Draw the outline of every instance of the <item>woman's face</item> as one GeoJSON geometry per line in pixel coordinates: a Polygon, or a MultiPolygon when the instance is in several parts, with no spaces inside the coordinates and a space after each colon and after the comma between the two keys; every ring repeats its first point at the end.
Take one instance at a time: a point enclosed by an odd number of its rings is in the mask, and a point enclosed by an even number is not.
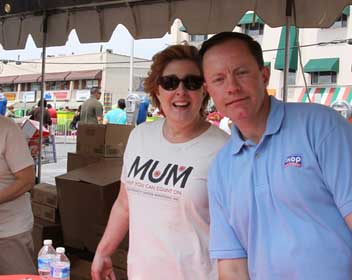
{"type": "Polygon", "coordinates": [[[199,69],[195,63],[189,60],[175,60],[167,64],[159,80],[158,90],[159,94],[157,95],[160,105],[165,116],[169,122],[182,122],[183,124],[187,124],[198,121],[200,116],[200,111],[205,94],[203,87],[203,80],[199,69]]]}

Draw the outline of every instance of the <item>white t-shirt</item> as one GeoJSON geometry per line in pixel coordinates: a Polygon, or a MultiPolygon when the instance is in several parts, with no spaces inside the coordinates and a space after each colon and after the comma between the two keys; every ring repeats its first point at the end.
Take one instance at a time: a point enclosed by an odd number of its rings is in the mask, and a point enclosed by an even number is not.
{"type": "MultiPolygon", "coordinates": [[[[0,116],[0,191],[15,181],[14,173],[34,164],[33,160],[30,154],[29,149],[23,134],[13,120],[2,116],[0,116]]],[[[0,204],[0,238],[4,238],[25,232],[31,230],[33,225],[33,216],[30,203],[30,193],[25,193],[14,200],[0,204]]]]}
{"type": "Polygon", "coordinates": [[[122,178],[128,194],[129,208],[129,231],[128,276],[130,280],[162,280],[169,279],[176,280],[211,279],[218,279],[215,261],[210,260],[208,251],[209,225],[210,220],[209,215],[207,189],[207,176],[209,164],[228,138],[224,132],[213,126],[199,136],[185,143],[170,143],[162,136],[162,126],[165,120],[161,119],[154,122],[144,123],[140,125],[132,131],[125,152],[122,178]]]}

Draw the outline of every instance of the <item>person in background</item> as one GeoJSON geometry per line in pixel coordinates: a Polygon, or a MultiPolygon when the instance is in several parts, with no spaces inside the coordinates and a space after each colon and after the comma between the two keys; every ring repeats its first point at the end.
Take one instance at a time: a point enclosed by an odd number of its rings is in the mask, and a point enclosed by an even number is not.
{"type": "Polygon", "coordinates": [[[221,120],[219,124],[219,128],[226,132],[227,134],[231,135],[231,130],[232,122],[228,117],[224,116],[221,120]]]}
{"type": "Polygon", "coordinates": [[[8,110],[6,114],[6,117],[12,118],[16,118],[14,106],[12,105],[11,105],[7,107],[8,110]]]}
{"type": "MultiPolygon", "coordinates": [[[[51,118],[49,113],[47,109],[46,110],[47,104],[47,102],[44,98],[44,105],[43,103],[44,108],[43,121],[43,125],[45,128],[49,128],[52,124],[51,118]]],[[[36,107],[30,112],[30,119],[33,120],[40,122],[41,110],[40,105],[41,107],[41,100],[39,100],[36,107]]]]}
{"type": "Polygon", "coordinates": [[[81,123],[94,124],[101,124],[103,121],[103,107],[99,100],[101,96],[101,91],[99,87],[92,87],[90,91],[91,93],[90,98],[88,99],[82,104],[80,116],[80,121],[81,123]]]}
{"type": "Polygon", "coordinates": [[[144,83],[145,91],[149,93],[154,104],[165,117],[153,122],[145,122],[139,125],[131,132],[124,155],[120,192],[111,212],[107,227],[96,251],[91,270],[93,280],[115,279],[113,274],[111,256],[129,229],[128,279],[161,280],[169,279],[178,280],[213,280],[218,278],[215,262],[211,261],[208,254],[209,220],[207,193],[207,173],[210,162],[220,148],[227,140],[227,135],[222,131],[205,120],[205,111],[209,98],[203,87],[203,78],[200,59],[197,48],[191,46],[175,45],[167,48],[154,56],[150,72],[144,83]]]}
{"type": "Polygon", "coordinates": [[[2,93],[2,88],[0,88],[0,115],[1,115],[5,116],[6,112],[7,104],[7,100],[6,96],[2,93]]]}
{"type": "Polygon", "coordinates": [[[125,99],[119,99],[117,105],[118,108],[113,109],[111,110],[106,114],[105,114],[103,122],[105,124],[126,124],[127,120],[125,109],[126,108],[125,99]]]}
{"type": "Polygon", "coordinates": [[[36,269],[34,263],[34,253],[32,236],[33,218],[30,202],[30,196],[29,192],[32,188],[35,180],[34,163],[29,151],[28,146],[22,133],[19,128],[13,121],[6,117],[0,116],[0,218],[0,275],[21,274],[36,274],[36,269]]]}
{"type": "Polygon", "coordinates": [[[141,101],[139,105],[139,109],[136,122],[137,124],[138,125],[146,121],[147,117],[149,104],[149,100],[147,96],[141,96],[141,101]]]}
{"type": "Polygon", "coordinates": [[[212,124],[218,127],[219,127],[220,122],[223,117],[223,115],[217,111],[216,107],[214,106],[212,106],[210,111],[207,116],[207,121],[208,121],[212,124]]]}
{"type": "Polygon", "coordinates": [[[53,126],[54,125],[57,124],[57,112],[55,108],[54,107],[53,108],[51,104],[47,104],[47,109],[49,114],[52,121],[53,126]]]}
{"type": "Polygon", "coordinates": [[[252,38],[246,34],[234,32],[222,32],[204,42],[200,50],[202,56],[206,90],[211,96],[218,110],[230,118],[233,122],[231,138],[216,157],[209,171],[209,201],[211,217],[210,236],[210,254],[212,259],[217,259],[220,279],[250,279],[277,280],[288,279],[292,280],[311,279],[327,280],[338,279],[352,279],[352,127],[344,118],[331,108],[319,104],[297,103],[284,103],[266,93],[271,71],[264,64],[261,46],[252,38]]]}
{"type": "Polygon", "coordinates": [[[75,130],[79,129],[78,128],[78,124],[80,120],[80,116],[82,104],[81,106],[80,104],[76,112],[75,113],[75,114],[71,123],[70,124],[70,129],[75,130]]]}

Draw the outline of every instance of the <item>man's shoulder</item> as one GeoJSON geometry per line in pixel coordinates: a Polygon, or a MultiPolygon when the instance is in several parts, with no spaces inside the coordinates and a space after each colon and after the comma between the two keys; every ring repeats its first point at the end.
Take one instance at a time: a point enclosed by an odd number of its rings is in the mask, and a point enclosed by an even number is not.
{"type": "Polygon", "coordinates": [[[299,125],[300,121],[300,124],[313,123],[316,125],[321,124],[330,124],[338,122],[341,118],[338,113],[330,107],[324,105],[313,103],[285,103],[285,113],[287,116],[287,121],[290,121],[291,124],[295,124],[299,125]]]}
{"type": "Polygon", "coordinates": [[[87,99],[83,104],[81,108],[86,110],[92,107],[99,108],[97,107],[102,108],[102,104],[95,98],[91,98],[87,99]]]}

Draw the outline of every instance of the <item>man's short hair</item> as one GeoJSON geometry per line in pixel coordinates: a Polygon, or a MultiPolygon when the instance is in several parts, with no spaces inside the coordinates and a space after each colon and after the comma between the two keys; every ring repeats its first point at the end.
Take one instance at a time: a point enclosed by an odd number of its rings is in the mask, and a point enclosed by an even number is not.
{"type": "Polygon", "coordinates": [[[52,106],[51,104],[47,104],[47,108],[49,109],[53,107],[52,106]]]}
{"type": "Polygon", "coordinates": [[[91,95],[99,93],[97,94],[101,94],[101,90],[100,87],[92,87],[90,90],[91,95]]]}
{"type": "Polygon", "coordinates": [[[125,99],[119,99],[118,102],[118,108],[122,109],[123,110],[126,108],[125,99]]]}
{"type": "Polygon", "coordinates": [[[203,43],[199,52],[203,60],[203,58],[206,52],[210,49],[215,46],[231,40],[239,40],[243,42],[247,45],[248,49],[255,59],[260,69],[264,68],[264,62],[261,45],[251,37],[243,33],[235,32],[222,32],[217,34],[205,41],[203,43]]]}

